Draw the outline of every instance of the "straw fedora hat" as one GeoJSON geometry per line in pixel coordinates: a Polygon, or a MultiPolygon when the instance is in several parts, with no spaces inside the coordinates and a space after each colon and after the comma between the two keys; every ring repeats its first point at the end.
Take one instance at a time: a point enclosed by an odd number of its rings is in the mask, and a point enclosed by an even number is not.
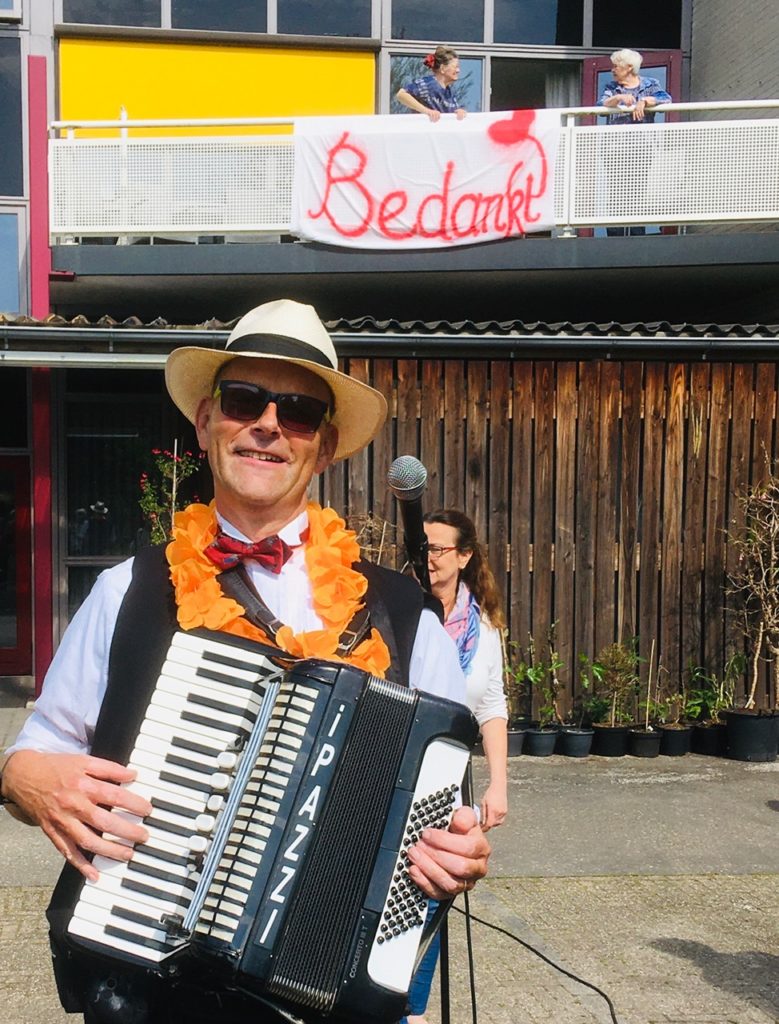
{"type": "Polygon", "coordinates": [[[223,365],[238,357],[255,357],[299,365],[324,380],[333,392],[335,409],[332,421],[338,431],[338,444],[333,460],[346,458],[363,448],[375,437],[386,417],[387,403],[381,392],[337,370],[337,357],[333,343],[313,307],[285,298],[260,305],[243,316],[233,329],[223,351],[196,347],[182,347],[171,352],[166,362],[165,377],[168,390],[178,408],[193,424],[201,399],[212,396],[216,374],[223,365]]]}

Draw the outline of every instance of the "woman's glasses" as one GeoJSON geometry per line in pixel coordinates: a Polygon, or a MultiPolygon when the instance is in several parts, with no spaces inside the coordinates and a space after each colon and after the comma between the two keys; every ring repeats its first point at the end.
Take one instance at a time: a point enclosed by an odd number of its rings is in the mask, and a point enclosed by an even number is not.
{"type": "Polygon", "coordinates": [[[449,546],[433,545],[428,545],[427,550],[428,557],[436,560],[446,553],[456,549],[456,545],[449,546]]]}
{"type": "Polygon", "coordinates": [[[278,424],[295,433],[314,434],[329,413],[329,403],[310,396],[292,393],[277,393],[252,383],[232,380],[223,380],[218,383],[213,398],[220,398],[220,406],[223,415],[229,418],[246,422],[257,420],[271,402],[276,403],[278,424]]]}

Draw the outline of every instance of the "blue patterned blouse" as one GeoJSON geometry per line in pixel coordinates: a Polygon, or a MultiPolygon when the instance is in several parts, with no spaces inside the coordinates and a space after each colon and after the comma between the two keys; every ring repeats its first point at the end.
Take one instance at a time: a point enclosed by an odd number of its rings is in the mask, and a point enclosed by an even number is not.
{"type": "MultiPolygon", "coordinates": [[[[652,97],[657,104],[673,102],[670,94],[662,88],[658,79],[640,76],[639,85],[631,88],[621,85],[614,79],[608,81],[601,96],[598,101],[598,105],[604,105],[606,100],[616,95],[632,95],[636,102],[647,97],[652,97]]],[[[630,124],[634,123],[631,110],[623,111],[618,110],[608,116],[608,124],[630,124]]],[[[654,120],[655,115],[651,108],[647,107],[644,114],[644,121],[651,124],[654,120]]]]}
{"type": "Polygon", "coordinates": [[[405,90],[419,102],[429,109],[437,110],[443,113],[455,113],[460,107],[450,86],[442,87],[434,75],[427,75],[416,79],[404,86],[405,90]]]}

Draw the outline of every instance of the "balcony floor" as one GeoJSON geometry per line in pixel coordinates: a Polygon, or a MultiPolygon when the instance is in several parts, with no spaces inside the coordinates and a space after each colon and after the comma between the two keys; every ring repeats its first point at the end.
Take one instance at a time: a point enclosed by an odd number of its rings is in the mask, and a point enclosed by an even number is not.
{"type": "Polygon", "coordinates": [[[471,321],[506,320],[561,322],[779,323],[779,231],[764,231],[571,239],[534,237],[445,250],[418,252],[377,252],[337,249],[297,242],[210,244],[61,245],[53,248],[52,308],[67,318],[82,314],[94,319],[106,313],[119,320],[134,315],[147,322],[159,316],[172,323],[194,324],[212,317],[229,321],[261,301],[285,295],[313,303],[325,319],[372,317],[378,319],[471,321]]]}

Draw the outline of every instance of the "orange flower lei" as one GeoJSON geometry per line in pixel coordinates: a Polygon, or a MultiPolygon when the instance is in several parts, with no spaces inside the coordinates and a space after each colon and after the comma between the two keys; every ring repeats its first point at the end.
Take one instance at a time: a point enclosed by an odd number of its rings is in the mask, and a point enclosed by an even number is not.
{"type": "MultiPolygon", "coordinates": [[[[335,654],[341,634],[362,606],[361,600],[367,588],[367,578],[350,567],[361,557],[356,535],[333,510],[312,502],[308,504],[309,535],[305,550],[306,564],[313,591],[314,608],[326,628],[295,634],[289,626],[283,626],[277,633],[276,644],[296,658],[314,657],[346,661],[382,678],[390,662],[389,650],[376,629],[343,660],[335,654]]],[[[174,516],[173,539],[165,549],[176,597],[178,622],[184,631],[202,627],[270,643],[268,636],[244,617],[244,608],[234,600],[225,596],[218,581],[219,568],[203,553],[219,531],[213,502],[209,505],[192,504],[174,516]]]]}

